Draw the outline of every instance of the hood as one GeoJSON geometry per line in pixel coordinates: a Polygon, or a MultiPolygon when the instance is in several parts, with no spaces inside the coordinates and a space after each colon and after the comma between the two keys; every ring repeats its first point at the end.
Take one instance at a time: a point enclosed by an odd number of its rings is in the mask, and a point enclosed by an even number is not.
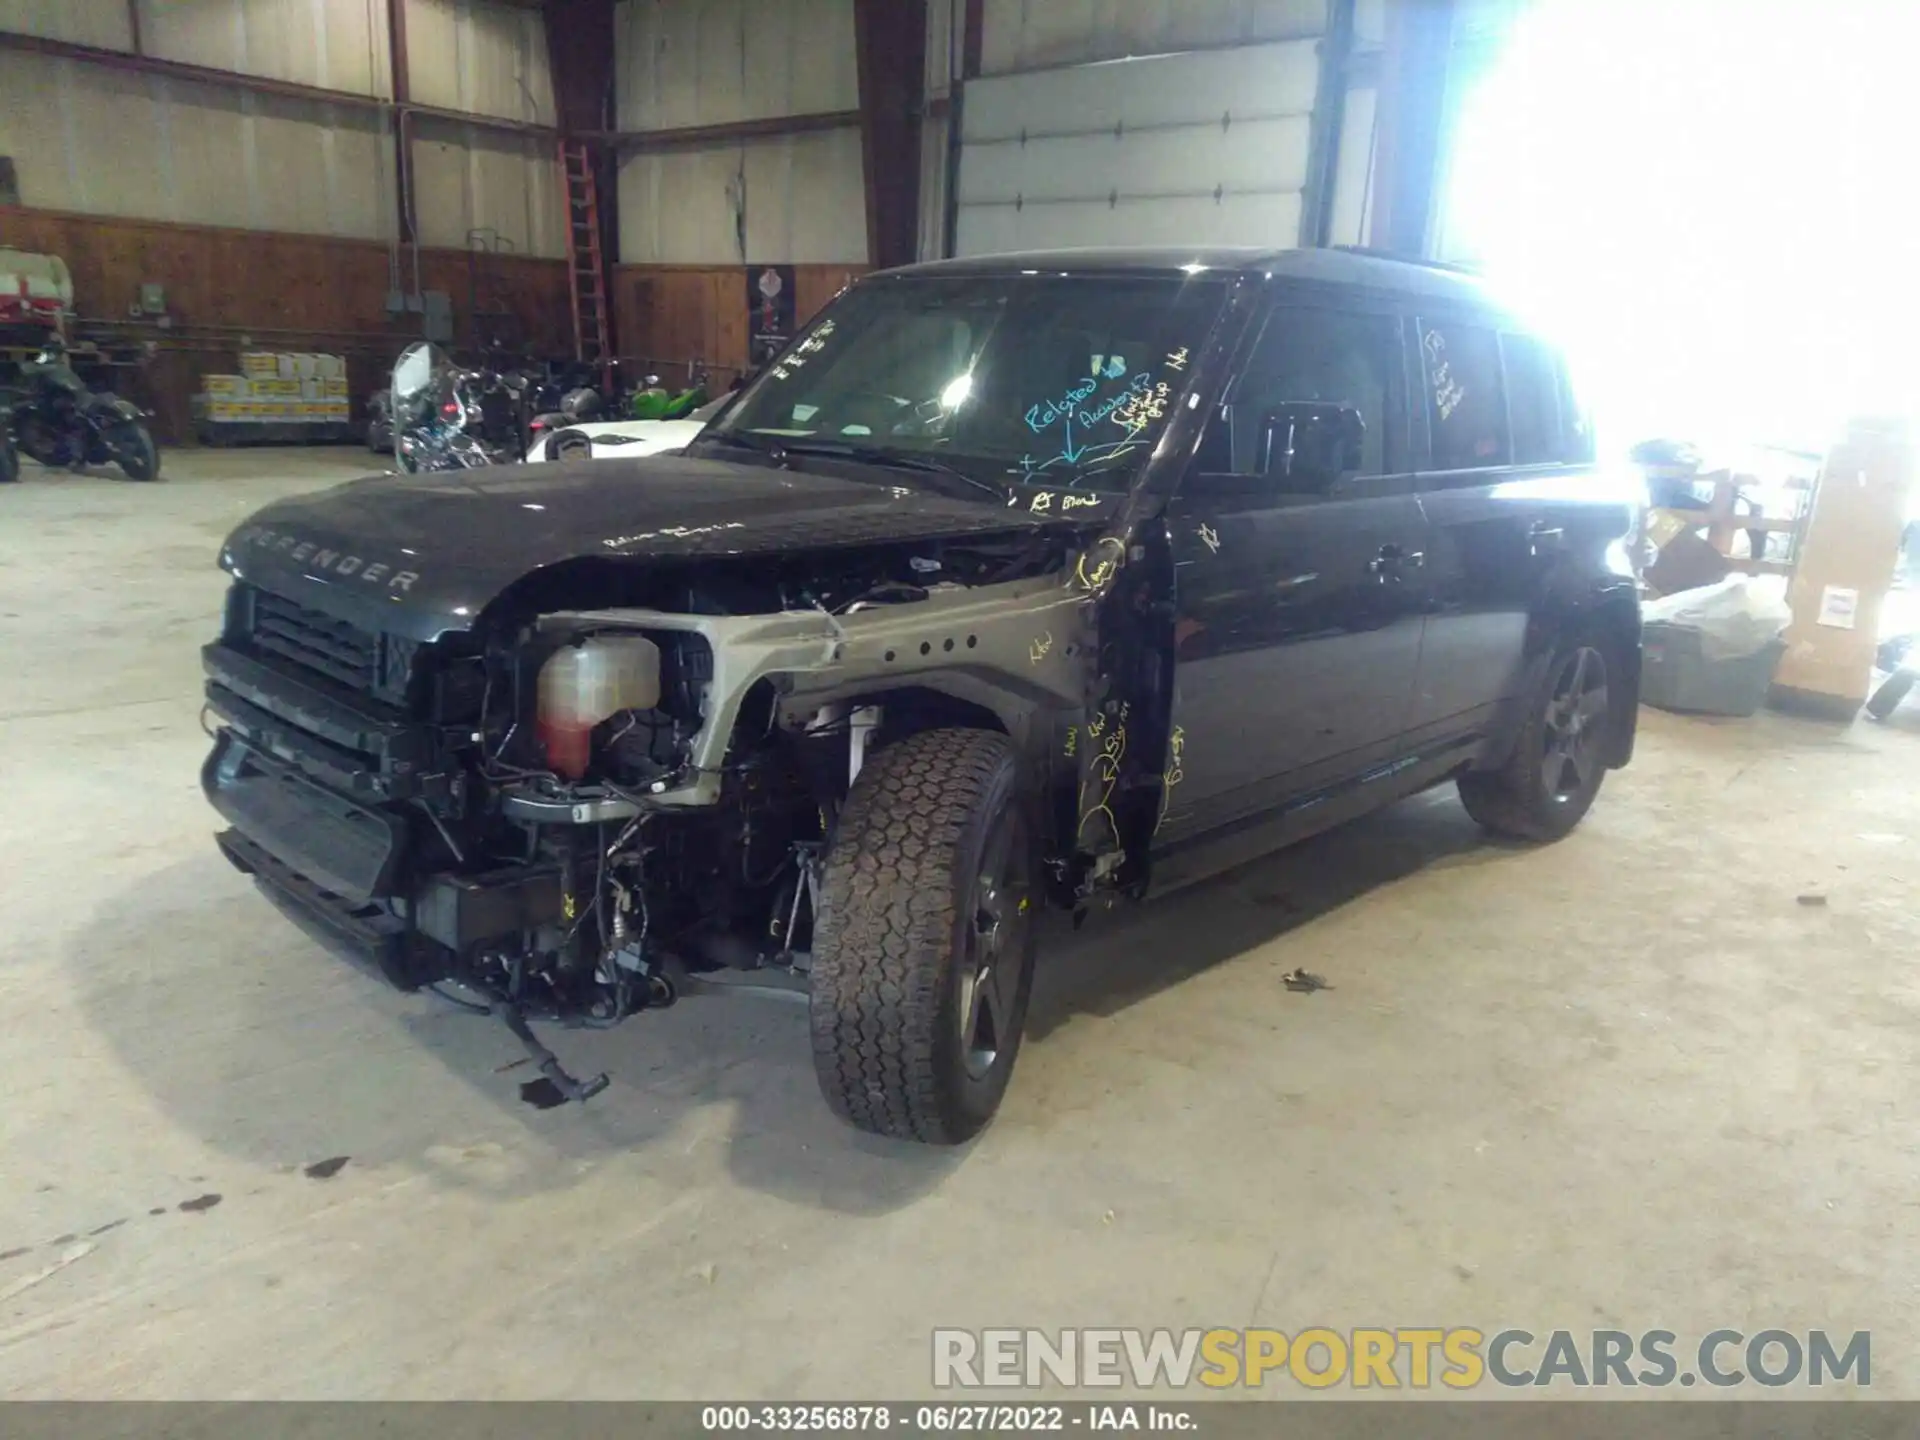
{"type": "Polygon", "coordinates": [[[371,477],[270,505],[234,531],[223,545],[220,564],[237,578],[377,630],[423,640],[466,627],[504,588],[539,568],[590,555],[639,561],[741,556],[1037,529],[1050,522],[982,499],[960,500],[895,484],[677,456],[656,456],[635,460],[597,460],[371,477]]]}

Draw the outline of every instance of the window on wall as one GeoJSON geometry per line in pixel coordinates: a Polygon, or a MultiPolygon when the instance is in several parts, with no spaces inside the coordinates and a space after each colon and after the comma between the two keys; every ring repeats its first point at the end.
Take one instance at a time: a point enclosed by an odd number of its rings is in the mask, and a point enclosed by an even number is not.
{"type": "Polygon", "coordinates": [[[1503,332],[1500,338],[1511,438],[1513,463],[1521,465],[1559,462],[1565,458],[1566,450],[1560,416],[1558,367],[1551,351],[1540,341],[1530,336],[1503,332]]]}
{"type": "Polygon", "coordinates": [[[1231,410],[1231,469],[1240,474],[1256,474],[1265,460],[1261,442],[1264,416],[1283,402],[1324,401],[1357,408],[1365,426],[1360,474],[1377,475],[1385,472],[1385,435],[1389,372],[1395,356],[1393,322],[1383,317],[1306,308],[1283,307],[1274,311],[1247,366],[1231,410]]]}
{"type": "Polygon", "coordinates": [[[1439,471],[1483,468],[1508,463],[1509,450],[1498,338],[1492,329],[1469,325],[1421,321],[1420,334],[1432,445],[1432,467],[1439,471]]]}

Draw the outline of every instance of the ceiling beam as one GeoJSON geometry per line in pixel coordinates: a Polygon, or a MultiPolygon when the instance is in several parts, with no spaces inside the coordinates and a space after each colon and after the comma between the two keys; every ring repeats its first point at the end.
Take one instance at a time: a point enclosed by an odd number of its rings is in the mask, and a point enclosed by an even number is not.
{"type": "Polygon", "coordinates": [[[507,118],[400,102],[357,92],[326,88],[177,61],[0,30],[0,49],[70,60],[99,67],[267,95],[376,112],[391,111],[461,123],[483,129],[550,139],[558,137],[555,128],[507,118]]]}

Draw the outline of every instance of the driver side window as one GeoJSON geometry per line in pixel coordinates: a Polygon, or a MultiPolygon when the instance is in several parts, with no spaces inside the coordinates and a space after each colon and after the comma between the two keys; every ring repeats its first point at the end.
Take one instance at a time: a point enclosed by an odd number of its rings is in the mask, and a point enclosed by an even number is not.
{"type": "MultiPolygon", "coordinates": [[[[1359,475],[1386,474],[1385,436],[1391,368],[1398,354],[1395,325],[1390,317],[1317,308],[1285,306],[1274,309],[1223,413],[1216,416],[1202,444],[1200,469],[1250,479],[1262,476],[1265,462],[1264,417],[1288,402],[1316,402],[1357,409],[1364,424],[1359,475]]],[[[1312,493],[1278,478],[1272,483],[1277,492],[1312,493]]]]}

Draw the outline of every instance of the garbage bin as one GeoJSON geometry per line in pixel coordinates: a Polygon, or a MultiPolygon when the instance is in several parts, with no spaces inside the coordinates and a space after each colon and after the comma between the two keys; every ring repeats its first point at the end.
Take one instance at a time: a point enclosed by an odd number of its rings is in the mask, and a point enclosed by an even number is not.
{"type": "Polygon", "coordinates": [[[1695,627],[1651,620],[1643,628],[1643,669],[1641,699],[1646,703],[1674,712],[1741,717],[1752,716],[1764,705],[1776,666],[1787,645],[1778,637],[1750,655],[1710,659],[1703,653],[1701,632],[1695,627]]]}

